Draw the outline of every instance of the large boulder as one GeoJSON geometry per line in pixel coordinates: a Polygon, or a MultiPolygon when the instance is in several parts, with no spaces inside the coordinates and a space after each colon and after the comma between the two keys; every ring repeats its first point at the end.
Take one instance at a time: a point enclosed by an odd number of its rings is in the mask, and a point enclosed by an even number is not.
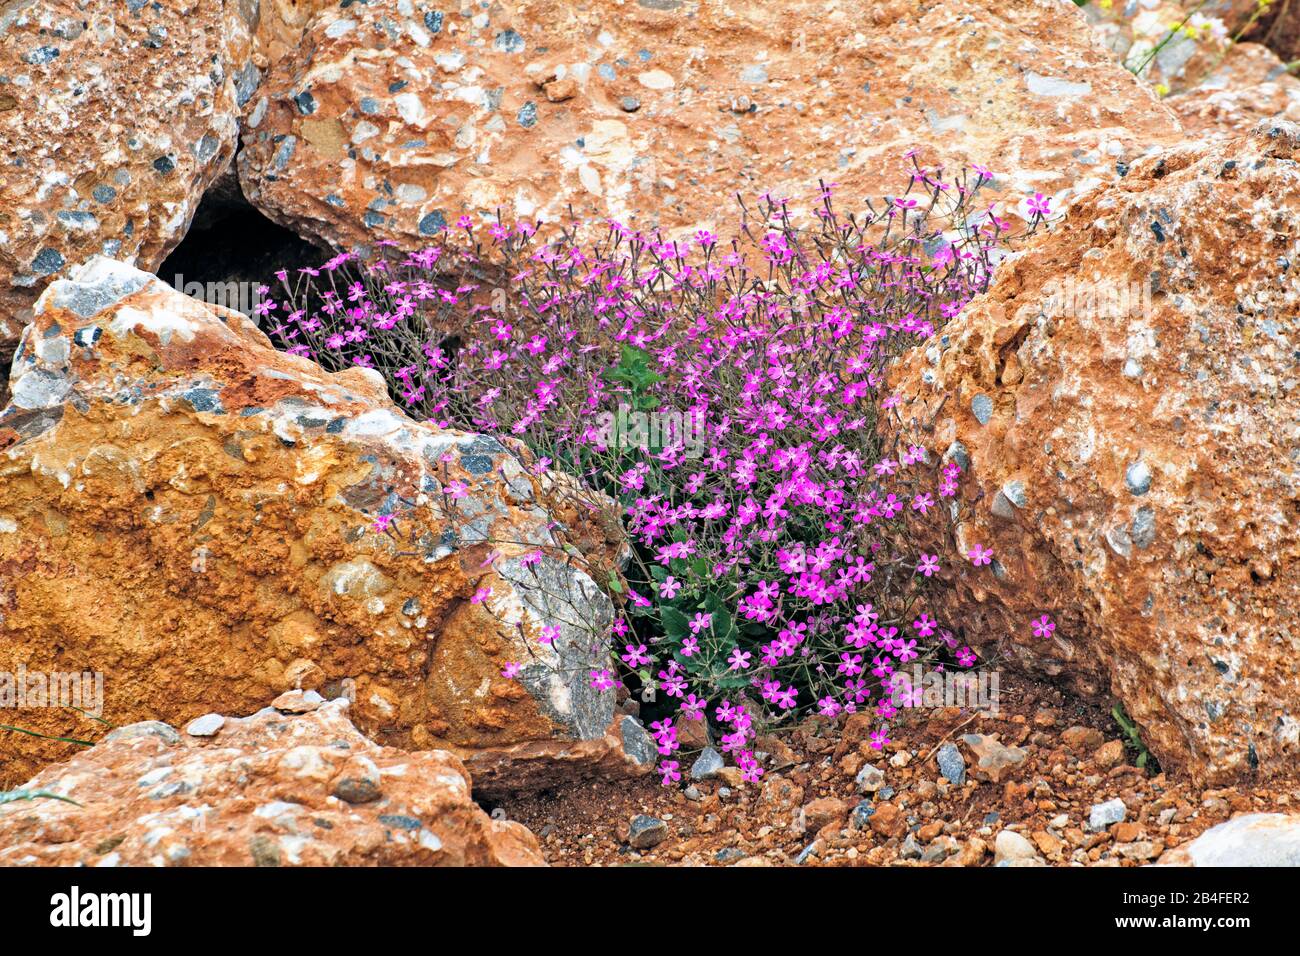
{"type": "Polygon", "coordinates": [[[737,211],[731,197],[769,192],[815,202],[818,178],[835,183],[852,203],[907,184],[913,167],[903,154],[919,145],[924,163],[981,163],[998,173],[996,192],[1013,205],[1035,190],[1066,199],[1088,183],[1115,177],[1115,166],[1179,135],[1178,122],[1146,86],[1118,67],[1074,6],[1052,0],[996,4],[924,4],[913,0],[831,5],[815,0],[776,4],[601,0],[579,5],[559,0],[451,12],[421,0],[376,0],[322,10],[309,22],[299,49],[278,58],[248,113],[239,165],[244,194],[272,219],[316,241],[351,250],[385,239],[418,246],[463,214],[567,220],[570,214],[676,231],[718,226],[737,211]]]}
{"type": "MultiPolygon", "coordinates": [[[[116,723],[156,718],[176,725],[208,710],[247,713],[288,688],[353,698],[356,725],[385,745],[448,749],[489,766],[475,781],[486,790],[513,785],[501,754],[525,745],[530,783],[552,756],[572,765],[624,766],[623,738],[636,736],[632,766],[651,761],[638,727],[615,722],[613,699],[589,687],[589,667],[602,657],[613,606],[591,576],[606,580],[619,558],[616,527],[573,512],[573,496],[555,494],[555,477],[534,474],[522,452],[485,438],[408,420],[388,399],[381,376],[365,368],[330,375],[306,360],[278,352],[244,315],[186,298],[152,277],[109,259],[95,259],[41,296],[14,360],[12,404],[0,414],[0,670],[104,673],[104,717],[116,723]],[[546,625],[560,628],[553,645],[539,640],[546,625]],[[511,662],[522,665],[518,680],[501,677],[511,662]],[[385,515],[399,515],[385,533],[374,526],[385,515]]],[[[21,779],[57,751],[48,742],[11,734],[2,738],[0,782],[21,779]]],[[[28,710],[11,721],[44,733],[64,734],[77,715],[65,710],[28,710]]]]}
{"type": "Polygon", "coordinates": [[[170,0],[164,4],[117,0],[24,0],[0,5],[0,221],[0,379],[30,307],[44,285],[93,255],[104,254],[155,270],[183,236],[205,188],[230,164],[237,144],[239,107],[256,86],[251,62],[250,23],[257,3],[244,0],[170,0]]]}
{"type": "Polygon", "coordinates": [[[963,466],[966,492],[956,531],[950,618],[992,653],[994,645],[1033,671],[1062,676],[1086,693],[1114,692],[1164,766],[1208,780],[1279,771],[1300,749],[1300,392],[1296,318],[1300,289],[1300,129],[1281,123],[1226,142],[1181,147],[1137,163],[1122,182],[1081,199],[1068,220],[1001,265],[990,291],[896,369],[895,386],[913,402],[904,412],[904,430],[963,466]],[[977,568],[963,557],[977,545],[993,548],[993,564],[977,568]],[[1029,622],[1048,612],[1058,625],[1050,637],[1035,637],[1029,622]]]}
{"type": "Polygon", "coordinates": [[[459,759],[442,751],[405,752],[374,745],[351,724],[341,699],[304,715],[283,715],[269,708],[248,718],[215,720],[196,737],[159,722],[138,723],[115,730],[103,742],[65,762],[46,768],[22,788],[28,792],[57,795],[0,804],[0,866],[346,866],[369,865],[454,866],[518,866],[545,865],[535,838],[521,823],[493,820],[471,800],[469,777],[459,759]]]}
{"type": "Polygon", "coordinates": [[[1191,842],[1168,851],[1159,858],[1159,866],[1213,867],[1300,867],[1300,816],[1275,813],[1253,813],[1239,816],[1211,828],[1191,842]]]}

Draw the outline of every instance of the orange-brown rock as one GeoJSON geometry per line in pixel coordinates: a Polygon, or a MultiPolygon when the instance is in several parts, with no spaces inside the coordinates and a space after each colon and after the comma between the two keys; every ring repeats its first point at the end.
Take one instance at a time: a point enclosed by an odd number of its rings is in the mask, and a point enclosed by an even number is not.
{"type": "Polygon", "coordinates": [[[1280,122],[1227,142],[1181,147],[1138,162],[1122,182],[1086,196],[1063,224],[1002,265],[990,291],[896,369],[896,387],[913,399],[904,429],[964,467],[964,497],[952,553],[956,580],[949,611],[971,642],[1001,645],[1010,658],[1037,672],[1062,676],[1086,693],[1109,691],[1120,698],[1162,766],[1212,780],[1279,770],[1300,748],[1295,704],[1300,697],[1300,540],[1293,529],[1300,510],[1300,382],[1296,362],[1296,311],[1300,296],[1300,128],[1280,122]],[[979,569],[963,557],[977,544],[994,549],[994,564],[979,569]],[[1029,622],[1047,612],[1058,625],[1050,638],[1035,638],[1029,622]]]}
{"type": "Polygon", "coordinates": [[[1300,79],[1290,72],[1274,52],[1259,44],[1244,43],[1234,47],[1220,65],[1192,90],[1168,98],[1167,103],[1178,115],[1189,134],[1197,136],[1243,134],[1263,119],[1300,120],[1300,79]]]}
{"type": "Polygon", "coordinates": [[[154,270],[182,237],[205,189],[229,165],[237,144],[239,104],[256,85],[250,62],[250,4],[236,0],[167,0],[157,3],[110,0],[31,0],[0,6],[0,180],[0,368],[5,370],[30,306],[46,283],[93,255],[105,254],[154,270]]]}
{"type": "Polygon", "coordinates": [[[286,717],[269,708],[244,719],[228,719],[212,737],[193,737],[158,721],[128,725],[68,761],[45,768],[24,789],[67,799],[40,798],[0,805],[0,865],[11,866],[467,866],[522,866],[545,865],[535,838],[522,824],[489,818],[471,799],[469,776],[456,756],[440,751],[407,752],[376,746],[348,721],[345,702],[335,700],[306,715],[286,717]],[[357,779],[364,779],[370,788],[360,793],[357,779]]]}
{"type": "Polygon", "coordinates": [[[322,10],[308,24],[299,49],[276,60],[247,117],[239,166],[244,192],[266,215],[308,237],[337,247],[360,248],[382,239],[419,246],[463,214],[547,219],[616,217],[637,226],[683,231],[716,226],[736,210],[729,197],[764,193],[812,199],[822,177],[855,203],[906,183],[912,169],[904,153],[916,146],[929,164],[981,163],[998,173],[998,190],[1012,205],[1036,189],[1063,201],[1091,182],[1114,178],[1116,165],[1178,135],[1178,122],[1145,85],[1117,66],[1074,6],[1050,0],[984,5],[932,4],[914,0],[832,5],[806,0],[776,4],[701,4],[662,0],[597,0],[583,5],[547,0],[450,13],[424,2],[379,0],[322,10]]]}
{"type": "MultiPolygon", "coordinates": [[[[487,438],[413,422],[392,405],[376,372],[359,369],[330,375],[308,361],[281,353],[241,314],[200,303],[125,265],[98,258],[42,295],[14,360],[12,404],[0,414],[0,672],[102,672],[104,717],[116,724],[156,718],[178,725],[209,711],[248,712],[293,688],[352,698],[355,723],[380,743],[490,758],[479,784],[486,791],[511,787],[509,752],[526,750],[529,783],[540,780],[551,756],[571,775],[585,765],[635,768],[653,762],[655,749],[634,719],[615,722],[614,699],[589,687],[589,666],[601,658],[612,606],[591,575],[607,577],[617,556],[592,516],[558,503],[552,478],[533,474],[525,454],[487,438]],[[545,624],[560,628],[554,645],[539,641],[545,624]],[[380,514],[398,515],[387,533],[374,528],[380,514]],[[517,680],[501,676],[510,661],[522,666],[517,680]]],[[[0,741],[0,781],[20,780],[57,752],[46,742],[8,733],[0,741]]],[[[8,721],[45,733],[64,734],[78,718],[68,710],[30,709],[8,721]]]]}

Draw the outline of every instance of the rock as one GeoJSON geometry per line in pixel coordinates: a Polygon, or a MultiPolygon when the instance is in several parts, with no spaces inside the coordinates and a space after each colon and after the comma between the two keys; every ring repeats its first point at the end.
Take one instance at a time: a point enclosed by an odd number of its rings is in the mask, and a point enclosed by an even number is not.
{"type": "Polygon", "coordinates": [[[948,866],[972,866],[981,865],[988,851],[988,847],[985,841],[976,835],[970,838],[960,849],[957,853],[948,857],[941,865],[948,866]]]}
{"type": "Polygon", "coordinates": [[[628,842],[630,846],[636,849],[648,849],[657,845],[667,838],[668,832],[667,824],[663,820],[647,815],[637,815],[630,820],[628,842]]]}
{"type": "Polygon", "coordinates": [[[721,755],[711,747],[706,747],[695,760],[691,767],[690,776],[692,780],[700,781],[716,778],[726,765],[721,755]]]}
{"type": "MultiPolygon", "coordinates": [[[[180,241],[204,191],[230,163],[236,149],[241,73],[250,66],[251,42],[246,3],[218,0],[198,5],[120,3],[107,0],[29,0],[0,12],[0,78],[0,142],[5,144],[4,176],[0,178],[0,370],[6,370],[29,308],[46,285],[93,255],[108,254],[154,270],[180,241]]],[[[0,406],[7,398],[0,381],[0,406]]]]}
{"type": "Polygon", "coordinates": [[[278,696],[272,703],[272,707],[284,713],[307,713],[314,710],[324,702],[324,698],[315,691],[303,691],[295,689],[286,692],[278,696]]]}
{"type": "Polygon", "coordinates": [[[803,825],[803,829],[809,832],[816,833],[829,824],[842,823],[849,813],[848,805],[840,799],[831,797],[827,797],[814,800],[803,807],[800,812],[800,819],[803,825]]]}
{"type": "Polygon", "coordinates": [[[1300,816],[1274,813],[1253,813],[1235,817],[1206,831],[1193,841],[1166,852],[1159,859],[1159,864],[1166,866],[1221,867],[1300,867],[1300,816]]]}
{"type": "MultiPolygon", "coordinates": [[[[595,633],[612,621],[612,605],[584,567],[605,579],[617,557],[616,534],[558,502],[552,478],[531,476],[526,455],[490,439],[413,422],[391,405],[378,375],[360,368],[335,375],[279,351],[239,313],[204,305],[123,264],[97,258],[40,297],[13,366],[14,400],[0,415],[0,527],[17,529],[0,535],[1,670],[60,670],[67,660],[111,662],[107,717],[118,724],[155,716],[180,725],[206,712],[248,713],[296,685],[305,669],[320,671],[324,696],[351,698],[356,725],[384,745],[452,750],[465,759],[483,795],[537,787],[583,775],[649,771],[656,754],[636,719],[614,714],[614,697],[589,687],[588,667],[601,658],[595,633]],[[396,508],[400,499],[413,503],[398,537],[374,531],[375,518],[396,508]],[[444,496],[442,481],[464,481],[466,498],[444,496]],[[561,627],[554,646],[536,640],[549,622],[561,627]],[[585,609],[581,622],[562,611],[565,600],[585,609]],[[517,680],[500,676],[511,661],[522,664],[517,680]],[[540,562],[525,568],[520,559],[535,552],[540,562]],[[492,592],[481,604],[471,600],[484,587],[492,592]]],[[[0,786],[18,781],[67,750],[28,737],[10,742],[0,786]]],[[[65,735],[63,713],[51,708],[27,720],[36,731],[65,735]]],[[[315,692],[292,691],[287,699],[316,700],[315,692]]]]}
{"type": "Polygon", "coordinates": [[[793,810],[802,805],[804,794],[804,787],[778,773],[769,773],[763,777],[760,798],[764,802],[773,810],[777,812],[793,810]]]}
{"type": "Polygon", "coordinates": [[[190,736],[199,737],[211,737],[216,735],[225,724],[225,718],[222,714],[210,713],[194,719],[187,724],[185,730],[190,736]]]}
{"type": "Polygon", "coordinates": [[[1032,835],[1033,842],[1042,854],[1052,860],[1057,860],[1065,847],[1064,842],[1057,836],[1047,831],[1035,831],[1032,835]]]}
{"type": "Polygon", "coordinates": [[[865,829],[869,824],[870,817],[874,814],[875,810],[873,803],[869,800],[861,800],[854,808],[851,815],[851,821],[854,827],[858,829],[865,829]]]}
{"type": "Polygon", "coordinates": [[[418,247],[466,214],[478,225],[501,212],[507,221],[615,218],[637,228],[689,233],[731,218],[735,193],[815,197],[819,178],[836,183],[855,203],[905,185],[911,170],[901,155],[917,143],[932,143],[921,161],[955,170],[967,162],[998,164],[998,198],[1042,191],[1063,201],[1094,180],[1115,177],[1115,165],[1179,135],[1176,119],[1140,82],[1115,66],[1077,9],[1053,0],[964,8],[906,0],[868,10],[797,0],[783,4],[671,5],[599,0],[580,6],[557,0],[494,9],[474,18],[438,17],[437,30],[415,7],[391,1],[328,7],[309,21],[298,47],[275,59],[247,117],[238,167],[244,192],[269,217],[316,241],[351,250],[386,240],[418,247]],[[788,43],[790,24],[816,21],[817,28],[788,43]],[[838,64],[832,83],[821,84],[825,63],[838,64]]]}
{"type": "Polygon", "coordinates": [[[919,350],[898,364],[890,388],[915,400],[901,412],[907,434],[939,450],[961,446],[970,463],[961,481],[966,508],[955,535],[962,554],[978,543],[994,552],[992,568],[957,561],[952,588],[938,598],[940,616],[968,621],[974,634],[1000,635],[1008,662],[1034,674],[1060,676],[1080,695],[1117,695],[1164,770],[1187,769],[1200,783],[1279,771],[1300,749],[1300,724],[1294,715],[1300,677],[1276,635],[1300,632],[1300,541],[1289,529],[1294,514],[1296,467],[1289,451],[1300,414],[1300,391],[1289,385],[1294,375],[1294,300],[1300,296],[1299,243],[1287,237],[1300,236],[1300,128],[1278,122],[1231,141],[1188,144],[1136,162],[1121,183],[1094,191],[1071,211],[1072,226],[1039,236],[998,268],[992,287],[942,330],[947,345],[933,365],[919,350]],[[995,515],[988,504],[1009,481],[1022,481],[1027,504],[1013,521],[995,515]],[[995,411],[987,425],[965,411],[973,394],[990,395],[995,411]],[[1150,489],[1135,496],[1125,475],[1136,460],[1150,469],[1150,489]],[[1050,637],[1037,637],[1029,624],[1047,611],[1056,627],[1050,637]],[[1014,383],[1001,380],[1001,369],[1014,353],[1020,372],[1014,383]],[[1239,212],[1267,208],[1267,230],[1239,212]]]}
{"type": "Polygon", "coordinates": [[[993,782],[999,782],[1006,772],[1024,763],[1027,755],[1023,749],[1015,746],[1007,746],[1000,743],[996,737],[976,734],[963,735],[962,740],[971,751],[976,763],[976,772],[981,776],[993,782]]]}
{"type": "Polygon", "coordinates": [[[966,776],[966,765],[965,760],[958,747],[950,741],[941,745],[936,754],[936,761],[942,775],[954,786],[960,786],[964,784],[966,776]]]}
{"type": "Polygon", "coordinates": [[[882,803],[875,806],[875,812],[868,818],[868,825],[877,834],[885,838],[891,838],[900,836],[907,830],[907,822],[900,810],[893,803],[882,803]]]}
{"type": "Polygon", "coordinates": [[[768,754],[770,769],[777,771],[784,770],[794,766],[799,762],[799,758],[791,748],[781,739],[772,735],[765,735],[755,739],[755,749],[768,754]]]}
{"type": "Polygon", "coordinates": [[[855,782],[859,790],[864,793],[875,793],[881,790],[885,782],[885,775],[883,771],[869,763],[863,766],[855,778],[855,782]]]}
{"type": "Polygon", "coordinates": [[[1300,81],[1271,49],[1257,43],[1242,43],[1235,46],[1220,65],[1194,89],[1170,98],[1166,101],[1182,121],[1189,134],[1200,137],[1246,133],[1261,120],[1281,119],[1294,122],[1300,120],[1300,81]]]}
{"type": "Polygon", "coordinates": [[[899,851],[900,858],[905,859],[921,859],[924,852],[922,848],[916,839],[914,834],[908,833],[899,851]]]}
{"type": "Polygon", "coordinates": [[[1013,865],[1022,861],[1036,861],[1042,865],[1042,861],[1034,846],[1025,836],[1015,831],[1004,829],[997,834],[994,843],[994,866],[1001,866],[1013,865]]]}
{"type": "Polygon", "coordinates": [[[1074,753],[1080,755],[1088,753],[1096,749],[1102,745],[1105,739],[1101,732],[1093,728],[1082,726],[1073,726],[1064,731],[1061,736],[1062,742],[1074,753]]]}
{"type": "Polygon", "coordinates": [[[218,739],[126,734],[81,751],[69,761],[44,768],[28,785],[75,799],[81,806],[49,799],[0,806],[0,863],[7,866],[172,866],[545,865],[535,838],[522,824],[491,820],[471,799],[469,778],[457,757],[442,751],[405,752],[373,744],[351,724],[340,701],[298,717],[271,712],[227,721],[218,739]],[[334,800],[328,782],[336,769],[358,759],[367,759],[384,778],[384,798],[362,805],[334,800]]]}
{"type": "Polygon", "coordinates": [[[1092,758],[1093,765],[1100,770],[1108,770],[1123,763],[1125,758],[1125,751],[1123,742],[1119,740],[1113,740],[1107,742],[1097,749],[1092,758]]]}
{"type": "Polygon", "coordinates": [[[820,846],[820,842],[815,840],[802,849],[796,857],[794,861],[795,865],[804,865],[814,856],[819,852],[820,846]]]}
{"type": "Polygon", "coordinates": [[[1094,831],[1100,831],[1114,824],[1122,822],[1126,818],[1127,808],[1122,799],[1116,798],[1106,802],[1095,804],[1091,807],[1089,818],[1089,828],[1094,831]]]}
{"type": "Polygon", "coordinates": [[[371,758],[357,756],[349,759],[337,774],[331,786],[331,793],[336,797],[348,803],[357,804],[367,803],[379,799],[383,789],[382,774],[371,758]]]}

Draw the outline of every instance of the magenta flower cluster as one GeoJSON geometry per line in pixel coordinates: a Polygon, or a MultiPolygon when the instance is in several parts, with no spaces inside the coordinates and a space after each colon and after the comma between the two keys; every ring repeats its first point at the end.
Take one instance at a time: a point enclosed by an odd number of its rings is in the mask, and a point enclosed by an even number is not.
{"type": "MultiPolygon", "coordinates": [[[[871,745],[883,749],[899,705],[891,694],[891,677],[899,666],[970,667],[979,662],[958,621],[943,622],[931,598],[952,559],[992,574],[996,554],[983,543],[948,559],[945,528],[961,506],[961,466],[940,449],[898,444],[886,422],[905,400],[887,389],[889,361],[901,351],[929,342],[987,283],[1013,232],[994,207],[977,201],[992,174],[978,167],[950,180],[914,164],[907,192],[848,216],[835,209],[833,185],[822,185],[814,212],[799,219],[784,201],[764,195],[754,210],[742,205],[734,237],[726,241],[709,231],[671,240],[608,222],[595,240],[580,240],[581,230],[461,219],[439,245],[404,255],[388,249],[367,264],[344,255],[295,277],[280,276],[290,295],[262,306],[282,347],[336,368],[362,364],[382,371],[395,398],[417,417],[523,442],[531,472],[565,471],[585,492],[603,491],[626,531],[633,558],[607,585],[623,609],[606,635],[611,658],[585,675],[593,689],[638,693],[658,748],[665,785],[681,780],[680,722],[705,721],[748,781],[762,776],[753,741],[762,728],[793,715],[871,713],[879,722],[871,745]],[[496,289],[458,277],[470,273],[500,277],[496,289]]],[[[1045,198],[1034,197],[1031,229],[1049,213],[1045,198]]],[[[390,534],[393,514],[378,514],[374,530],[390,534]]],[[[532,640],[550,645],[558,632],[549,624],[532,640]]],[[[1046,614],[1032,626],[1045,638],[1055,626],[1046,614]]],[[[507,661],[501,674],[517,676],[521,662],[507,661]]],[[[470,494],[462,481],[447,494],[470,494]]]]}

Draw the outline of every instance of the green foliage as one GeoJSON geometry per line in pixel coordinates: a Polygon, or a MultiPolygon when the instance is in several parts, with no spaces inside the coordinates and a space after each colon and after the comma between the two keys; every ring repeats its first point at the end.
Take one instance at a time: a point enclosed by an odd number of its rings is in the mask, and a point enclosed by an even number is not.
{"type": "Polygon", "coordinates": [[[1112,716],[1125,736],[1127,748],[1136,753],[1135,766],[1141,769],[1148,769],[1157,770],[1159,766],[1141,738],[1138,727],[1127,715],[1121,703],[1112,709],[1112,716]]]}

